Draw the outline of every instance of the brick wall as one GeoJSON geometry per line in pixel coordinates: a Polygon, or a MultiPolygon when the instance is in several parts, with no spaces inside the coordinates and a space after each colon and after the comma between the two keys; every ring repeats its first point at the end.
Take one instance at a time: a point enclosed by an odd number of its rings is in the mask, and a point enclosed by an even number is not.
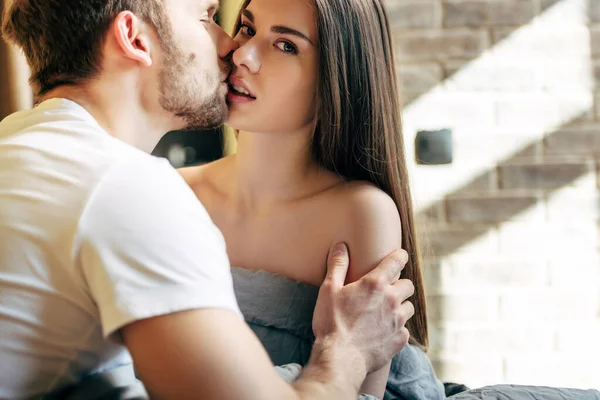
{"type": "Polygon", "coordinates": [[[429,304],[432,346],[430,354],[440,378],[475,386],[504,383],[600,388],[600,251],[598,246],[600,214],[600,90],[596,92],[600,76],[600,0],[389,0],[403,100],[408,154],[414,153],[413,136],[420,129],[453,128],[455,151],[455,163],[445,166],[410,166],[418,217],[423,235],[429,245],[425,274],[429,304]]]}

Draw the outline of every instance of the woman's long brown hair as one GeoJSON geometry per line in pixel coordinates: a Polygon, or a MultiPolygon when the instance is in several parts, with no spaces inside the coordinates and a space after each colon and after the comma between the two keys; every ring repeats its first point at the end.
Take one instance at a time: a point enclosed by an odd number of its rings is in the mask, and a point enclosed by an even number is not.
{"type": "MultiPolygon", "coordinates": [[[[312,148],[312,155],[319,164],[348,180],[358,180],[370,182],[388,194],[394,201],[399,212],[402,228],[402,247],[409,253],[409,260],[403,272],[403,278],[410,279],[415,287],[415,294],[411,300],[415,307],[415,314],[407,323],[412,343],[426,350],[428,346],[428,331],[425,295],[421,267],[420,253],[417,240],[402,131],[401,111],[389,19],[382,0],[313,0],[316,6],[319,61],[318,69],[319,73],[317,92],[317,121],[312,148]]],[[[242,6],[243,10],[251,0],[245,0],[242,6]]],[[[239,29],[239,20],[234,31],[239,29]]]]}

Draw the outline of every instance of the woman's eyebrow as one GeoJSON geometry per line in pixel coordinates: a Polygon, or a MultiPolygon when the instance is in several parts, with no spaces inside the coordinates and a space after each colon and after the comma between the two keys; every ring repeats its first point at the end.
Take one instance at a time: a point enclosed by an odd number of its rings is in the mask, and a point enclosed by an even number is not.
{"type": "Polygon", "coordinates": [[[271,29],[272,32],[281,34],[285,34],[294,35],[299,37],[307,41],[312,45],[314,45],[314,43],[304,34],[294,29],[284,26],[273,26],[271,29]]]}
{"type": "MultiPolygon", "coordinates": [[[[278,25],[271,27],[271,31],[275,33],[293,35],[303,39],[307,41],[314,46],[314,44],[307,35],[304,34],[299,31],[285,26],[278,25]]],[[[254,23],[255,19],[254,14],[250,10],[246,9],[241,12],[250,22],[254,23]]]]}

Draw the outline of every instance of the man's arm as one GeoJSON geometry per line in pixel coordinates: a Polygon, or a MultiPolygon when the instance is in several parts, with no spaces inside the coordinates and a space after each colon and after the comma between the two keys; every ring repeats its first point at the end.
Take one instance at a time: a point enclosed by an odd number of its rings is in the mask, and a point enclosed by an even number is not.
{"type": "Polygon", "coordinates": [[[131,353],[138,374],[153,399],[293,399],[297,397],[291,387],[277,375],[262,345],[240,317],[226,310],[204,309],[171,314],[132,323],[121,330],[125,344],[131,353]]]}
{"type": "Polygon", "coordinates": [[[357,394],[356,382],[360,382],[364,377],[364,373],[345,370],[343,365],[352,365],[352,354],[342,354],[342,347],[334,343],[327,344],[317,351],[318,356],[304,374],[292,387],[279,377],[260,342],[240,317],[226,310],[199,310],[177,313],[132,323],[121,330],[124,340],[133,358],[139,376],[153,399],[246,399],[250,400],[287,399],[355,399],[357,394]]]}

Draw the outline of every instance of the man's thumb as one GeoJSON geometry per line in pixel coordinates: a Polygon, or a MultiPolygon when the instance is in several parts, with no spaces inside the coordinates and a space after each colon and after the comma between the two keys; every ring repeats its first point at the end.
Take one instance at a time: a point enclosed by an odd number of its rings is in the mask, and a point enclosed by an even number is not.
{"type": "Polygon", "coordinates": [[[345,243],[337,243],[330,249],[328,257],[327,268],[327,274],[325,279],[330,281],[335,287],[341,287],[344,285],[349,266],[349,258],[348,249],[345,243]]]}

